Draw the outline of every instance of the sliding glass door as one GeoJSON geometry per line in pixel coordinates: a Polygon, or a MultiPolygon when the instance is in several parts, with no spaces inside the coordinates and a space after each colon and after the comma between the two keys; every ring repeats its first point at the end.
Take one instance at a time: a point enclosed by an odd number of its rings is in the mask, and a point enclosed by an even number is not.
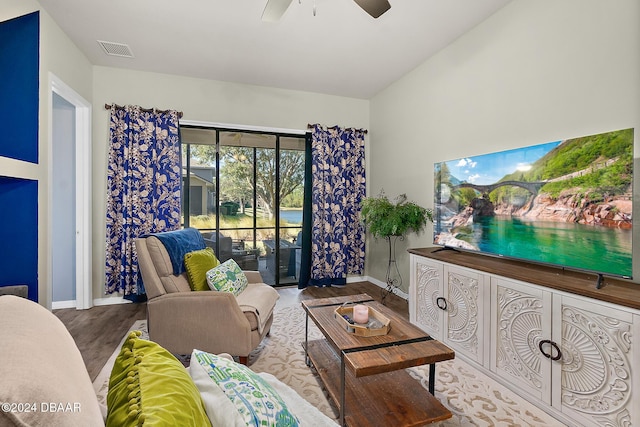
{"type": "Polygon", "coordinates": [[[185,227],[191,226],[200,229],[208,246],[212,247],[221,261],[232,258],[245,270],[259,270],[266,283],[276,286],[297,283],[300,272],[302,216],[304,190],[304,158],[305,140],[304,135],[297,135],[183,126],[181,130],[183,146],[183,221],[185,227]]]}

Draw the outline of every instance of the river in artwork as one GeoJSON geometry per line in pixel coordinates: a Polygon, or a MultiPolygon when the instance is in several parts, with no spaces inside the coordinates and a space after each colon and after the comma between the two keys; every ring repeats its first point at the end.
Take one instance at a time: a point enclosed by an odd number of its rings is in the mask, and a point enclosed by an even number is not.
{"type": "Polygon", "coordinates": [[[458,235],[459,239],[474,242],[480,251],[516,258],[599,272],[611,275],[631,277],[632,273],[632,230],[570,223],[546,221],[526,221],[508,216],[495,216],[478,219],[470,227],[466,227],[467,235],[458,235]]]}

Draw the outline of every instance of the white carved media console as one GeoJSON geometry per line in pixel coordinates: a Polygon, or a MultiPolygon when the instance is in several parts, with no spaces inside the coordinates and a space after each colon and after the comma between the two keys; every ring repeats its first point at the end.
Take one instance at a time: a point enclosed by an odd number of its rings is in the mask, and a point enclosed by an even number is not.
{"type": "Polygon", "coordinates": [[[606,278],[602,289],[596,289],[597,275],[448,250],[435,252],[437,248],[410,249],[411,274],[409,294],[410,321],[457,351],[455,356],[463,359],[566,424],[576,426],[640,426],[640,285],[606,278]]]}

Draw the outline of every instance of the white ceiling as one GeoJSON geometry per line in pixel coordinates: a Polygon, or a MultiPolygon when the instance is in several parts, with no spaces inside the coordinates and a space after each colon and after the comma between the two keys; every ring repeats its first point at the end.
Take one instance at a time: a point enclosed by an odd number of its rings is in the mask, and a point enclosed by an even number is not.
{"type": "Polygon", "coordinates": [[[39,0],[42,6],[94,65],[132,69],[218,80],[368,99],[507,4],[511,0],[390,0],[392,8],[378,19],[373,19],[351,0],[294,0],[278,23],[261,22],[261,15],[267,0],[114,0],[98,1],[76,0],[39,0]],[[135,58],[125,58],[106,55],[96,40],[128,44],[135,58]],[[318,13],[313,15],[314,4],[318,13]]]}

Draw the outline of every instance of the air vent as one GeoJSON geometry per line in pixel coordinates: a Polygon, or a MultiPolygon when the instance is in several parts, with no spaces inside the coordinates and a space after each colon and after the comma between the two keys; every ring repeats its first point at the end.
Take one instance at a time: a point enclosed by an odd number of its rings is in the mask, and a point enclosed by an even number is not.
{"type": "Polygon", "coordinates": [[[134,56],[129,46],[125,44],[98,40],[97,41],[107,55],[133,58],[134,56]]]}

